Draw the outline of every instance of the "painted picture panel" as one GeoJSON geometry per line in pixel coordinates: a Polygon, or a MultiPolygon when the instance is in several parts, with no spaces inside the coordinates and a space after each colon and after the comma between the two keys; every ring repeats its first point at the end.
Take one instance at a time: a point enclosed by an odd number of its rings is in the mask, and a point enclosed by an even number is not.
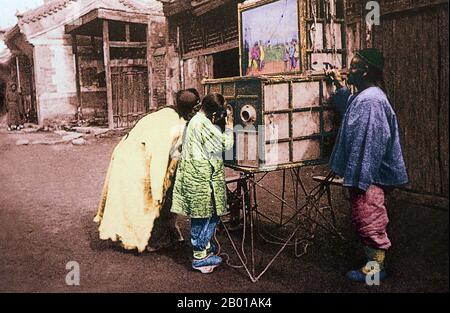
{"type": "Polygon", "coordinates": [[[241,56],[242,76],[255,76],[267,74],[281,73],[299,71],[300,65],[299,31],[298,18],[298,0],[278,0],[253,8],[241,11],[241,56]]]}

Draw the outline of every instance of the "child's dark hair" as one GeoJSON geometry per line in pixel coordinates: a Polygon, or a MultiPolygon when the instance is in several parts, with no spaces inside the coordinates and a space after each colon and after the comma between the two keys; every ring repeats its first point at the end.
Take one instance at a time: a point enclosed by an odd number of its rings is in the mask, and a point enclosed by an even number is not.
{"type": "Polygon", "coordinates": [[[223,111],[225,107],[224,106],[225,100],[223,96],[221,94],[217,93],[208,93],[203,99],[202,104],[202,108],[206,115],[209,119],[212,119],[214,113],[219,113],[223,111]]]}
{"type": "Polygon", "coordinates": [[[198,90],[194,88],[190,88],[185,90],[188,91],[194,94],[196,98],[197,101],[195,102],[200,103],[200,95],[198,91],[196,91],[198,90]]]}
{"type": "Polygon", "coordinates": [[[225,131],[226,119],[227,115],[227,111],[225,107],[225,100],[222,94],[216,93],[210,93],[204,97],[202,103],[202,108],[206,116],[216,125],[220,128],[222,132],[225,131]],[[215,113],[214,120],[213,122],[213,116],[215,113]]]}
{"type": "Polygon", "coordinates": [[[199,104],[200,98],[199,93],[194,89],[190,89],[188,90],[182,90],[176,93],[176,109],[179,115],[187,120],[189,120],[191,116],[195,106],[199,104]]]}

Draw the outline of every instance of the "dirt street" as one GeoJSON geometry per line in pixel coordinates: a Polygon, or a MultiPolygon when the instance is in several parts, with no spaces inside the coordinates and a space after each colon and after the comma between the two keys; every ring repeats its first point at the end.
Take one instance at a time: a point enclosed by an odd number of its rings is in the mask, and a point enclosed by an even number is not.
{"type": "MultiPolygon", "coordinates": [[[[107,167],[114,145],[119,141],[119,137],[87,140],[87,145],[75,146],[71,144],[15,146],[17,140],[26,138],[33,140],[50,136],[45,133],[23,134],[10,134],[1,132],[0,140],[0,292],[249,292],[448,292],[449,274],[448,242],[449,234],[449,211],[420,207],[412,204],[390,201],[390,231],[393,247],[388,256],[390,277],[379,286],[369,286],[351,283],[345,279],[345,272],[361,262],[362,251],[350,224],[350,213],[339,188],[333,188],[337,210],[338,227],[347,240],[343,241],[326,232],[319,232],[313,245],[308,248],[308,254],[297,259],[294,254],[294,247],[290,246],[276,261],[266,274],[256,283],[252,283],[242,269],[235,269],[225,265],[209,275],[203,275],[190,269],[190,249],[188,244],[165,251],[138,255],[132,252],[126,252],[111,243],[99,241],[96,226],[92,221],[95,213],[107,167]],[[66,264],[71,261],[79,262],[81,278],[79,286],[66,286],[66,264]]],[[[266,263],[277,247],[256,239],[257,253],[263,255],[266,263]]],[[[267,193],[262,193],[259,205],[275,214],[279,208],[272,203],[267,193]]],[[[219,239],[234,265],[238,263],[225,236],[219,233],[219,239]]],[[[280,184],[280,175],[275,174],[270,177],[268,185],[276,189],[280,184]]],[[[180,220],[184,234],[188,239],[189,225],[185,218],[180,220]]],[[[323,173],[324,169],[316,168],[317,173],[323,173]]]]}

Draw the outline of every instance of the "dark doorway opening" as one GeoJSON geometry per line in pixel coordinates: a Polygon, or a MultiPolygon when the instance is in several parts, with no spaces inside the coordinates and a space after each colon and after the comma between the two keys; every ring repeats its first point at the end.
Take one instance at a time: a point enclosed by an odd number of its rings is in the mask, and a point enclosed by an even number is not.
{"type": "Polygon", "coordinates": [[[239,63],[239,49],[238,48],[234,49],[228,50],[214,54],[213,55],[213,72],[214,78],[222,78],[240,76],[239,63]]]}

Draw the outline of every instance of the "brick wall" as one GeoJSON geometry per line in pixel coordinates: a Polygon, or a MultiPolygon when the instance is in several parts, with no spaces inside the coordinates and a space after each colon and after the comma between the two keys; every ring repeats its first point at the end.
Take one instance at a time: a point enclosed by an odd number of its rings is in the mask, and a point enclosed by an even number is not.
{"type": "Polygon", "coordinates": [[[76,96],[75,69],[71,47],[64,45],[60,42],[43,45],[36,45],[34,49],[36,94],[39,122],[42,125],[48,123],[45,121],[51,121],[57,124],[59,120],[62,123],[68,122],[74,118],[76,112],[77,100],[76,96]]]}

